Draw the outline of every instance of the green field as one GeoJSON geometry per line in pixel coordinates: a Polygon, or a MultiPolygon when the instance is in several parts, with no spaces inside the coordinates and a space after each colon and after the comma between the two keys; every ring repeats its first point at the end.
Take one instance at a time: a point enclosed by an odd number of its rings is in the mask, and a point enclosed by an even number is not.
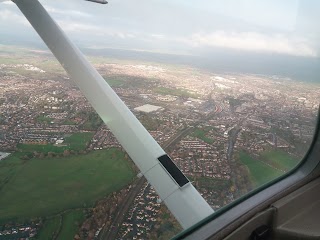
{"type": "MultiPolygon", "coordinates": [[[[11,179],[15,177],[23,167],[22,160],[19,158],[24,155],[20,153],[14,153],[16,154],[11,154],[6,160],[2,160],[0,163],[0,197],[1,195],[1,191],[4,186],[11,181],[11,179]],[[10,160],[10,161],[7,160],[11,159],[10,160]]],[[[1,210],[1,205],[0,208],[1,210]]]]}
{"type": "Polygon", "coordinates": [[[69,120],[66,120],[61,123],[64,125],[75,125],[77,124],[73,121],[69,120]]]}
{"type": "Polygon", "coordinates": [[[82,133],[75,133],[70,136],[65,138],[65,140],[63,144],[63,146],[58,146],[50,144],[44,145],[24,144],[18,144],[18,149],[22,152],[33,152],[35,151],[45,153],[52,152],[57,153],[61,153],[65,150],[73,150],[78,151],[85,150],[87,144],[92,138],[94,134],[95,133],[89,132],[84,132],[82,133]]]}
{"type": "Polygon", "coordinates": [[[105,79],[110,86],[113,87],[118,87],[122,86],[126,84],[126,81],[120,78],[117,78],[117,79],[105,77],[105,79]]]}
{"type": "Polygon", "coordinates": [[[78,231],[80,226],[84,220],[85,218],[85,214],[84,216],[83,210],[79,209],[80,210],[72,210],[60,215],[52,217],[52,218],[45,220],[44,224],[43,225],[39,231],[36,237],[37,240],[44,240],[59,239],[63,240],[68,239],[73,239],[75,235],[78,231]]]}
{"type": "Polygon", "coordinates": [[[48,219],[44,222],[44,224],[41,228],[36,237],[36,239],[41,240],[50,240],[54,238],[54,236],[57,236],[59,232],[60,226],[60,222],[62,219],[62,217],[60,216],[55,216],[55,217],[48,219]]]}
{"type": "Polygon", "coordinates": [[[265,164],[262,161],[254,159],[248,154],[244,152],[240,152],[239,157],[241,163],[245,165],[248,169],[250,173],[250,178],[252,182],[254,187],[257,187],[262,185],[284,174],[283,172],[265,164]]]}
{"type": "Polygon", "coordinates": [[[79,226],[84,220],[85,218],[84,214],[82,210],[76,210],[67,213],[63,215],[62,223],[62,227],[57,239],[60,240],[73,239],[76,233],[78,232],[79,226]]]}
{"type": "Polygon", "coordinates": [[[90,112],[92,113],[85,113],[84,116],[88,118],[86,122],[81,126],[82,129],[92,131],[97,130],[103,122],[102,121],[102,120],[98,114],[94,112],[90,112]]]}
{"type": "Polygon", "coordinates": [[[297,158],[292,156],[287,153],[280,150],[273,150],[271,151],[267,151],[261,154],[261,159],[268,162],[277,167],[283,170],[288,171],[294,168],[301,160],[297,158]]]}
{"type": "Polygon", "coordinates": [[[89,132],[84,132],[82,133],[75,133],[70,136],[65,138],[64,144],[67,144],[71,149],[76,150],[83,150],[85,149],[87,144],[92,138],[94,134],[95,133],[89,132]]]}
{"type": "Polygon", "coordinates": [[[37,118],[37,121],[40,122],[45,122],[50,123],[53,119],[54,118],[50,118],[43,115],[39,115],[37,118]]]}
{"type": "MultiPolygon", "coordinates": [[[[46,50],[43,51],[38,49],[29,49],[18,46],[10,45],[12,46],[4,45],[0,44],[0,52],[1,56],[0,59],[0,63],[7,64],[23,64],[25,63],[32,64],[50,73],[59,74],[65,74],[65,72],[61,66],[55,58],[46,50]]],[[[45,76],[45,73],[38,74],[38,72],[27,71],[26,74],[29,76],[35,74],[41,75],[45,76]]],[[[18,69],[18,71],[20,70],[22,69],[18,69]]]]}
{"type": "Polygon", "coordinates": [[[55,214],[67,209],[72,209],[87,206],[92,206],[96,200],[114,191],[118,191],[130,182],[135,175],[128,161],[125,160],[124,153],[117,149],[110,149],[106,150],[96,151],[83,155],[71,155],[67,157],[36,159],[31,159],[27,161],[20,160],[15,154],[0,162],[0,169],[6,169],[0,172],[0,180],[7,179],[7,181],[1,183],[2,187],[0,190],[0,222],[11,220],[20,220],[29,219],[33,217],[48,216],[55,214]]]}
{"type": "Polygon", "coordinates": [[[206,135],[206,131],[205,131],[202,129],[197,128],[197,130],[196,128],[192,135],[195,137],[199,138],[200,139],[209,144],[211,144],[215,141],[212,139],[207,137],[206,135]]]}

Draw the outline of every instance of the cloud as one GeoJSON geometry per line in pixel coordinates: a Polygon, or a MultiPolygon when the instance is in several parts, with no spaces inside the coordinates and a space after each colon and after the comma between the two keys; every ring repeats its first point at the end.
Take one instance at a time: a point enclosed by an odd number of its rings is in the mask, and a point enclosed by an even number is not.
{"type": "MultiPolygon", "coordinates": [[[[101,8],[94,8],[95,5],[90,8],[86,9],[86,5],[78,7],[78,1],[71,1],[64,5],[52,3],[48,1],[43,0],[49,13],[52,14],[63,30],[72,35],[76,36],[78,40],[90,41],[103,39],[107,42],[122,47],[126,42],[128,46],[135,48],[147,46],[156,49],[168,49],[173,52],[177,49],[186,51],[213,48],[224,48],[261,53],[272,53],[285,54],[293,56],[299,56],[318,57],[318,43],[306,34],[294,35],[286,32],[280,33],[270,32],[270,29],[242,28],[233,27],[234,31],[228,30],[222,26],[218,25],[214,27],[213,25],[203,26],[199,29],[196,24],[191,24],[185,23],[188,27],[184,30],[178,25],[171,26],[163,28],[167,22],[155,20],[146,21],[144,15],[138,18],[134,18],[141,15],[136,15],[132,16],[129,10],[117,12],[116,8],[109,11],[97,11],[101,8]],[[222,30],[212,31],[209,29],[224,29],[222,30]]],[[[0,22],[3,32],[17,31],[19,25],[31,27],[28,22],[19,11],[8,4],[12,4],[12,2],[1,2],[2,4],[0,11],[0,22]]]]}
{"type": "Polygon", "coordinates": [[[300,37],[290,36],[290,37],[283,34],[264,34],[256,32],[236,32],[216,31],[212,33],[196,33],[187,39],[183,40],[194,47],[219,47],[240,50],[259,52],[284,54],[296,56],[300,56],[317,57],[317,51],[311,47],[309,43],[306,39],[300,37]]]}
{"type": "Polygon", "coordinates": [[[164,35],[162,34],[152,34],[150,35],[152,38],[159,39],[164,39],[164,40],[168,38],[164,35]]]}
{"type": "Polygon", "coordinates": [[[82,17],[89,18],[87,17],[92,17],[92,15],[85,12],[84,12],[77,10],[67,10],[59,9],[49,6],[45,6],[46,10],[50,13],[56,14],[60,14],[65,16],[68,17],[73,16],[82,17]]]}
{"type": "Polygon", "coordinates": [[[15,4],[11,1],[7,0],[0,0],[0,3],[8,5],[13,5],[15,4]]]}
{"type": "Polygon", "coordinates": [[[16,13],[12,11],[7,9],[2,9],[4,10],[0,10],[0,21],[9,22],[19,23],[24,25],[25,26],[30,26],[30,24],[25,18],[21,13],[21,15],[16,13]]]}
{"type": "Polygon", "coordinates": [[[108,28],[103,26],[92,23],[83,23],[74,21],[64,20],[57,20],[58,24],[62,27],[63,30],[69,33],[76,33],[84,35],[89,35],[95,37],[109,36],[111,37],[123,39],[131,39],[137,37],[136,33],[133,33],[125,31],[116,30],[112,28],[108,28]]]}
{"type": "Polygon", "coordinates": [[[89,33],[92,34],[96,33],[98,34],[104,29],[101,27],[96,25],[83,23],[74,21],[62,20],[57,20],[58,24],[62,27],[64,31],[69,32],[89,33]]]}

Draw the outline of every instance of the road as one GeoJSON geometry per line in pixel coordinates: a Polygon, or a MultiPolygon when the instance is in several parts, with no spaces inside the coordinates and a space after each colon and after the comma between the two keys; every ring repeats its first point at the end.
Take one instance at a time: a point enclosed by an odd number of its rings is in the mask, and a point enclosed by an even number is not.
{"type": "MultiPolygon", "coordinates": [[[[128,194],[126,198],[117,208],[117,212],[112,224],[109,228],[104,227],[97,238],[101,240],[106,240],[115,239],[118,233],[122,223],[125,219],[126,213],[127,213],[135,198],[141,189],[146,180],[143,176],[140,179],[136,180],[135,185],[131,189],[128,194]]],[[[182,129],[176,134],[169,139],[163,146],[164,151],[167,151],[169,147],[173,145],[179,141],[182,137],[186,135],[201,123],[211,118],[214,113],[220,112],[217,106],[215,106],[215,109],[210,113],[205,116],[201,119],[196,122],[191,126],[186,127],[182,129]]]]}
{"type": "Polygon", "coordinates": [[[112,239],[116,239],[117,233],[118,235],[119,228],[121,224],[125,219],[126,214],[129,210],[129,209],[133,202],[136,196],[139,192],[143,185],[146,181],[144,177],[141,177],[134,182],[132,186],[133,186],[130,190],[127,196],[123,202],[122,203],[122,204],[117,207],[117,212],[112,224],[109,228],[103,228],[99,235],[99,239],[105,239],[107,240],[112,239]]]}
{"type": "Polygon", "coordinates": [[[230,136],[229,134],[229,142],[227,152],[227,159],[230,163],[232,160],[232,158],[233,148],[236,142],[238,134],[241,130],[241,128],[237,126],[233,128],[229,131],[230,136]]]}
{"type": "MultiPolygon", "coordinates": [[[[112,224],[109,228],[103,228],[98,237],[101,240],[106,240],[115,239],[119,231],[119,229],[122,223],[125,219],[126,214],[129,210],[130,206],[132,205],[135,198],[139,192],[146,181],[145,177],[141,177],[134,182],[132,186],[133,186],[126,197],[126,198],[117,208],[117,212],[112,224]]],[[[188,128],[183,129],[176,134],[172,137],[164,144],[163,148],[166,152],[167,148],[178,141],[189,132],[192,128],[193,127],[186,127],[188,128]]]]}

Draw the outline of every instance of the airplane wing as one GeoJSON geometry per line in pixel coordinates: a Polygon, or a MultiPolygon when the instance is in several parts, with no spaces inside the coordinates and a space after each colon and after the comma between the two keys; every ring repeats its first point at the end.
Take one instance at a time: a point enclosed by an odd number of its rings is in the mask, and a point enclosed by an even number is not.
{"type": "Polygon", "coordinates": [[[112,89],[96,70],[86,59],[77,47],[73,44],[62,30],[50,16],[38,0],[14,0],[14,2],[25,16],[73,80],[114,135],[149,182],[155,189],[160,197],[181,225],[185,229],[212,214],[214,211],[184,175],[176,166],[164,151],[112,89]]]}

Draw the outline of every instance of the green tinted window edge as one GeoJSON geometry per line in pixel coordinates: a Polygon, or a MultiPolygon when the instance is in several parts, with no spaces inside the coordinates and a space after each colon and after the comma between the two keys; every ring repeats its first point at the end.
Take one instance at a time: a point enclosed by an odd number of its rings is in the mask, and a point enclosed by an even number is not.
{"type": "Polygon", "coordinates": [[[260,192],[274,184],[281,181],[282,180],[295,173],[300,167],[306,163],[309,156],[315,144],[319,134],[320,128],[320,105],[319,105],[317,117],[317,121],[312,142],[308,150],[305,155],[302,159],[299,164],[292,169],[286,173],[274,179],[269,182],[264,184],[257,188],[249,192],[241,197],[221,208],[216,211],[211,215],[197,223],[189,228],[184,230],[172,238],[172,240],[176,240],[181,239],[184,237],[186,237],[190,234],[194,232],[207,223],[213,220],[242,202],[246,200],[256,194],[260,192]]]}

